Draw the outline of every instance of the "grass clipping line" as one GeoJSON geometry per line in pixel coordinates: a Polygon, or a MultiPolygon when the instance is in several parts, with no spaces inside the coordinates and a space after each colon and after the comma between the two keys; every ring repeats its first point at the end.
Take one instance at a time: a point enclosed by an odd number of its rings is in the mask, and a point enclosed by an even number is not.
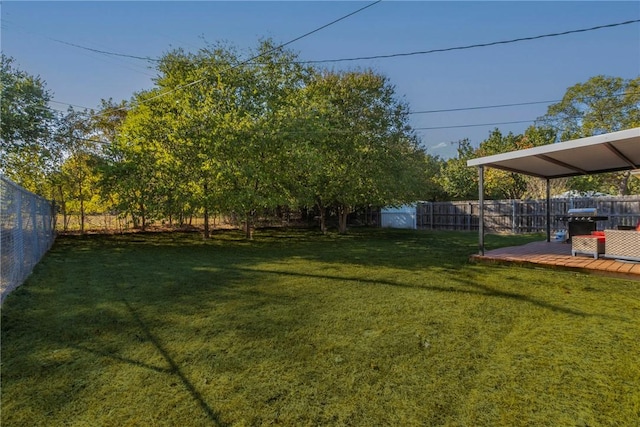
{"type": "MultiPolygon", "coordinates": [[[[1,422],[3,426],[96,425],[412,425],[481,426],[634,425],[640,417],[640,287],[637,282],[571,273],[494,265],[468,264],[468,256],[476,250],[476,236],[468,233],[362,230],[343,236],[286,230],[262,232],[249,244],[236,232],[221,232],[208,242],[188,233],[60,238],[26,283],[7,298],[2,309],[2,355],[1,422]]],[[[488,236],[488,244],[495,247],[524,243],[538,236],[488,236]]]]}

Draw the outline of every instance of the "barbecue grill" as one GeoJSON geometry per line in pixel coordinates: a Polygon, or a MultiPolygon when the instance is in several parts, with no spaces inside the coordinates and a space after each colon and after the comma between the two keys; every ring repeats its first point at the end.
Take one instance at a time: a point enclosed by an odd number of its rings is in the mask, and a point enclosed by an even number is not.
{"type": "Polygon", "coordinates": [[[589,235],[591,232],[596,230],[596,221],[607,221],[609,216],[597,216],[597,208],[575,208],[567,210],[567,215],[556,217],[560,221],[568,222],[568,239],[570,240],[572,235],[589,235]]]}

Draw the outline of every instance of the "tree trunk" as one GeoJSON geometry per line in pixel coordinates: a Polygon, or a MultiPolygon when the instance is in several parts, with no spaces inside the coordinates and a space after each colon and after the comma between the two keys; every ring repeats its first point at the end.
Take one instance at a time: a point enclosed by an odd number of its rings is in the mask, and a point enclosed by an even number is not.
{"type": "Polygon", "coordinates": [[[81,183],[77,186],[79,187],[80,209],[80,227],[81,235],[85,235],[85,217],[84,200],[84,196],[83,198],[81,183]]]}
{"type": "Polygon", "coordinates": [[[84,201],[81,197],[80,202],[80,230],[82,235],[86,234],[85,233],[85,218],[84,205],[84,201]]]}
{"type": "Polygon", "coordinates": [[[321,200],[318,197],[316,204],[319,210],[319,215],[320,229],[323,234],[327,234],[326,217],[326,208],[321,200]]]}
{"type": "Polygon", "coordinates": [[[321,231],[323,234],[327,234],[326,217],[326,208],[322,207],[320,207],[320,227],[321,231]]]}
{"type": "Polygon", "coordinates": [[[253,212],[248,212],[245,218],[245,227],[244,225],[245,236],[247,240],[253,240],[253,212]]]}
{"type": "Polygon", "coordinates": [[[346,234],[347,232],[347,217],[349,213],[349,211],[348,207],[344,205],[339,205],[338,208],[339,230],[338,230],[340,234],[346,234]]]}
{"type": "Polygon", "coordinates": [[[618,193],[622,196],[628,195],[629,189],[628,183],[631,176],[631,171],[625,171],[623,174],[621,181],[619,184],[618,193]]]}
{"type": "Polygon", "coordinates": [[[64,198],[63,190],[61,185],[58,185],[58,190],[60,198],[60,210],[62,214],[63,218],[63,229],[65,232],[68,230],[69,220],[67,217],[66,204],[64,198]]]}
{"type": "Polygon", "coordinates": [[[141,216],[140,214],[141,224],[141,231],[146,231],[146,217],[145,208],[143,203],[140,203],[140,210],[141,216]]]}
{"type": "Polygon", "coordinates": [[[204,197],[205,202],[204,215],[204,236],[205,240],[210,238],[209,219],[209,212],[207,204],[208,187],[207,183],[204,183],[203,186],[204,197]]]}
{"type": "Polygon", "coordinates": [[[209,239],[210,238],[209,219],[209,212],[207,207],[205,207],[204,212],[204,237],[205,239],[209,239]]]}

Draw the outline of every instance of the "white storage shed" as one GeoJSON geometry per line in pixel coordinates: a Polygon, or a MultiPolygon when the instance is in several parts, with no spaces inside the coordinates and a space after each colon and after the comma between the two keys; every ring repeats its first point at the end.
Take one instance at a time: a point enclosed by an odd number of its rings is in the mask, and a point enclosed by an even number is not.
{"type": "Polygon", "coordinates": [[[417,229],[417,224],[416,205],[406,205],[399,207],[388,207],[381,209],[381,227],[386,228],[394,228],[417,229]]]}

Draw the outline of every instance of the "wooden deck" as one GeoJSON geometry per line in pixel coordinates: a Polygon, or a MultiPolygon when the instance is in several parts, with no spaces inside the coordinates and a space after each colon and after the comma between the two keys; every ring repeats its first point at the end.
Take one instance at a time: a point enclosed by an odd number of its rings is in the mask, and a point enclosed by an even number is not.
{"type": "Polygon", "coordinates": [[[571,244],[542,241],[530,243],[526,245],[513,247],[507,247],[485,252],[483,256],[474,254],[471,259],[478,262],[488,262],[509,263],[575,270],[583,272],[609,275],[631,279],[640,280],[640,263],[616,260],[605,258],[594,259],[593,256],[583,255],[571,256],[571,244]]]}

